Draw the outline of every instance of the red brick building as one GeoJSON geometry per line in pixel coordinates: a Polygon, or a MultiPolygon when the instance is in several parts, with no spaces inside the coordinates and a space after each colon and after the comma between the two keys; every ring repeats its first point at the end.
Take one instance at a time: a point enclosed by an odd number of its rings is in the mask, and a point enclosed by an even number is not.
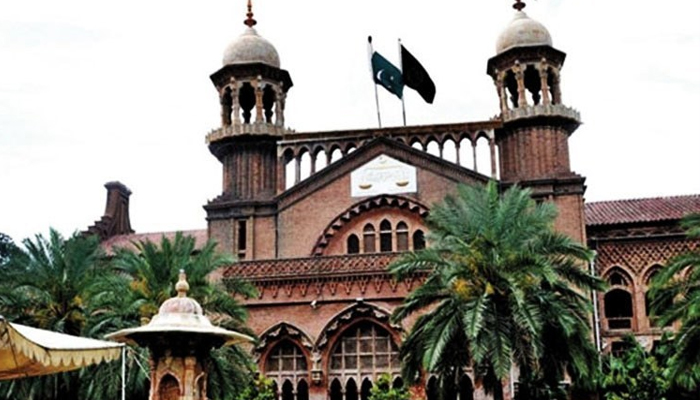
{"type": "MultiPolygon", "coordinates": [[[[221,271],[221,279],[246,278],[259,288],[259,298],[244,300],[250,312],[250,325],[262,339],[254,350],[262,373],[275,379],[282,400],[365,399],[378,374],[388,372],[400,382],[397,349],[406,326],[390,325],[388,316],[421,279],[398,282],[386,273],[386,266],[401,253],[425,247],[425,218],[432,206],[461,183],[481,185],[496,178],[504,188],[515,184],[533,189],[534,198],[558,205],[556,229],[598,250],[595,270],[612,284],[610,291],[597,295],[602,343],[610,346],[622,333],[633,332],[649,344],[662,333],[647,318],[644,297],[647,280],[674,255],[698,245],[685,240],[676,223],[686,213],[700,210],[700,196],[607,202],[584,204],[585,178],[570,170],[568,140],[580,124],[579,113],[563,103],[559,78],[566,54],[553,47],[548,29],[519,10],[498,39],[496,53],[487,63],[487,72],[494,84],[501,115],[489,120],[439,125],[319,132],[296,132],[284,127],[285,105],[292,82],[291,74],[282,68],[276,49],[255,31],[251,12],[244,33],[226,49],[222,68],[210,75],[221,103],[221,126],[207,135],[209,150],[223,165],[222,193],[206,205],[208,230],[189,232],[202,241],[212,237],[223,250],[237,255],[239,262],[221,271]],[[477,170],[477,155],[489,155],[489,171],[477,170]]],[[[129,189],[115,182],[107,184],[109,194],[105,216],[88,230],[104,237],[106,248],[126,244],[132,239],[157,238],[163,233],[141,235],[132,233],[128,216],[129,189]]],[[[460,381],[461,400],[485,398],[482,391],[474,388],[469,370],[460,381]]],[[[428,377],[424,389],[434,399],[435,379],[428,377]]]]}

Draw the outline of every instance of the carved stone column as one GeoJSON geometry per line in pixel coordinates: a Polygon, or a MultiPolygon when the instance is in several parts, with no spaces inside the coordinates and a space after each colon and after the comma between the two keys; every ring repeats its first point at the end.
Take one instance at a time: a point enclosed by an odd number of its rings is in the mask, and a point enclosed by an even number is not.
{"type": "Polygon", "coordinates": [[[263,92],[262,77],[258,76],[254,82],[255,100],[256,115],[255,120],[256,123],[260,123],[264,122],[263,111],[263,92]]]}
{"type": "Polygon", "coordinates": [[[553,104],[562,104],[561,92],[560,87],[560,72],[558,68],[552,67],[552,75],[553,73],[552,79],[553,83],[551,88],[553,96],[552,101],[553,104]]]}
{"type": "Polygon", "coordinates": [[[506,89],[504,83],[506,74],[504,70],[501,72],[497,72],[497,78],[495,81],[500,103],[500,108],[502,113],[506,113],[508,111],[507,96],[506,89]]]}
{"type": "Polygon", "coordinates": [[[241,122],[240,119],[240,106],[239,95],[240,83],[232,79],[231,89],[232,88],[231,92],[232,100],[232,124],[235,126],[239,126],[241,122]]]}
{"type": "Polygon", "coordinates": [[[537,67],[539,74],[541,83],[542,101],[543,105],[549,105],[551,102],[548,83],[548,65],[546,59],[543,58],[537,67]]]}
{"type": "Polygon", "coordinates": [[[525,85],[524,78],[524,70],[517,60],[513,70],[514,74],[515,73],[518,91],[518,108],[522,108],[527,106],[527,102],[525,85]]]}
{"type": "Polygon", "coordinates": [[[284,118],[283,105],[284,99],[286,95],[282,89],[281,91],[281,82],[279,86],[275,86],[275,107],[274,111],[275,115],[275,125],[277,126],[284,127],[284,118]]]}

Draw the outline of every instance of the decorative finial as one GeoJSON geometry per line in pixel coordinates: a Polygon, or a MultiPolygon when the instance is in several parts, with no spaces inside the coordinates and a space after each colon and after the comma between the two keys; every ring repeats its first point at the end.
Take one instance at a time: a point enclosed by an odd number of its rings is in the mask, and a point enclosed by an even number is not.
{"type": "Polygon", "coordinates": [[[177,283],[175,287],[177,292],[178,292],[178,297],[186,297],[187,293],[189,289],[189,285],[186,279],[186,275],[184,269],[181,269],[179,275],[179,280],[177,283]]]}
{"type": "Polygon", "coordinates": [[[517,1],[513,4],[513,8],[517,10],[518,11],[522,11],[526,6],[526,4],[520,0],[515,0],[517,1]]]}
{"type": "Polygon", "coordinates": [[[247,15],[246,13],[247,18],[244,22],[244,24],[251,28],[258,23],[257,22],[253,17],[252,6],[252,1],[248,0],[247,5],[247,11],[248,9],[247,15]]]}

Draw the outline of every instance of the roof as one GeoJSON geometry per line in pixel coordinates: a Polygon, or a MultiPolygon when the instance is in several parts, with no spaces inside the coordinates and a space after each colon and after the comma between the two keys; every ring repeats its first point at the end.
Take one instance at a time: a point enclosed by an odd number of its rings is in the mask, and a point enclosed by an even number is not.
{"type": "Polygon", "coordinates": [[[195,248],[198,249],[202,248],[208,239],[208,232],[206,228],[201,230],[187,230],[181,231],[159,232],[143,233],[125,234],[113,236],[102,242],[102,247],[108,255],[114,254],[114,249],[118,247],[135,250],[135,247],[133,243],[137,243],[141,241],[150,241],[154,243],[160,243],[163,236],[171,240],[174,239],[177,232],[181,232],[185,236],[193,236],[195,239],[195,248]]]}
{"type": "Polygon", "coordinates": [[[700,193],[695,195],[618,200],[585,203],[586,226],[592,226],[636,223],[655,222],[679,220],[688,214],[700,212],[700,193]]]}
{"type": "Polygon", "coordinates": [[[120,357],[122,344],[68,335],[8,322],[0,316],[0,380],[13,379],[50,374],[78,369],[94,364],[116,360],[120,357]]]}

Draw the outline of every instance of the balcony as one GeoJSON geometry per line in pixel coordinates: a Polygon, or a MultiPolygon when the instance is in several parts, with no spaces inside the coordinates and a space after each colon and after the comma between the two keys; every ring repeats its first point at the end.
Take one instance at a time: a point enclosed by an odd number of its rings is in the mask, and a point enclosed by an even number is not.
{"type": "Polygon", "coordinates": [[[236,121],[231,125],[212,130],[206,136],[206,143],[209,144],[223,139],[241,135],[258,135],[281,136],[291,132],[290,130],[281,126],[272,123],[256,122],[248,124],[244,124],[236,121]]]}
{"type": "Polygon", "coordinates": [[[581,121],[580,113],[576,110],[560,104],[553,104],[543,105],[528,106],[509,110],[502,114],[503,122],[508,122],[519,119],[535,118],[544,116],[559,117],[573,120],[577,122],[581,121]]]}

